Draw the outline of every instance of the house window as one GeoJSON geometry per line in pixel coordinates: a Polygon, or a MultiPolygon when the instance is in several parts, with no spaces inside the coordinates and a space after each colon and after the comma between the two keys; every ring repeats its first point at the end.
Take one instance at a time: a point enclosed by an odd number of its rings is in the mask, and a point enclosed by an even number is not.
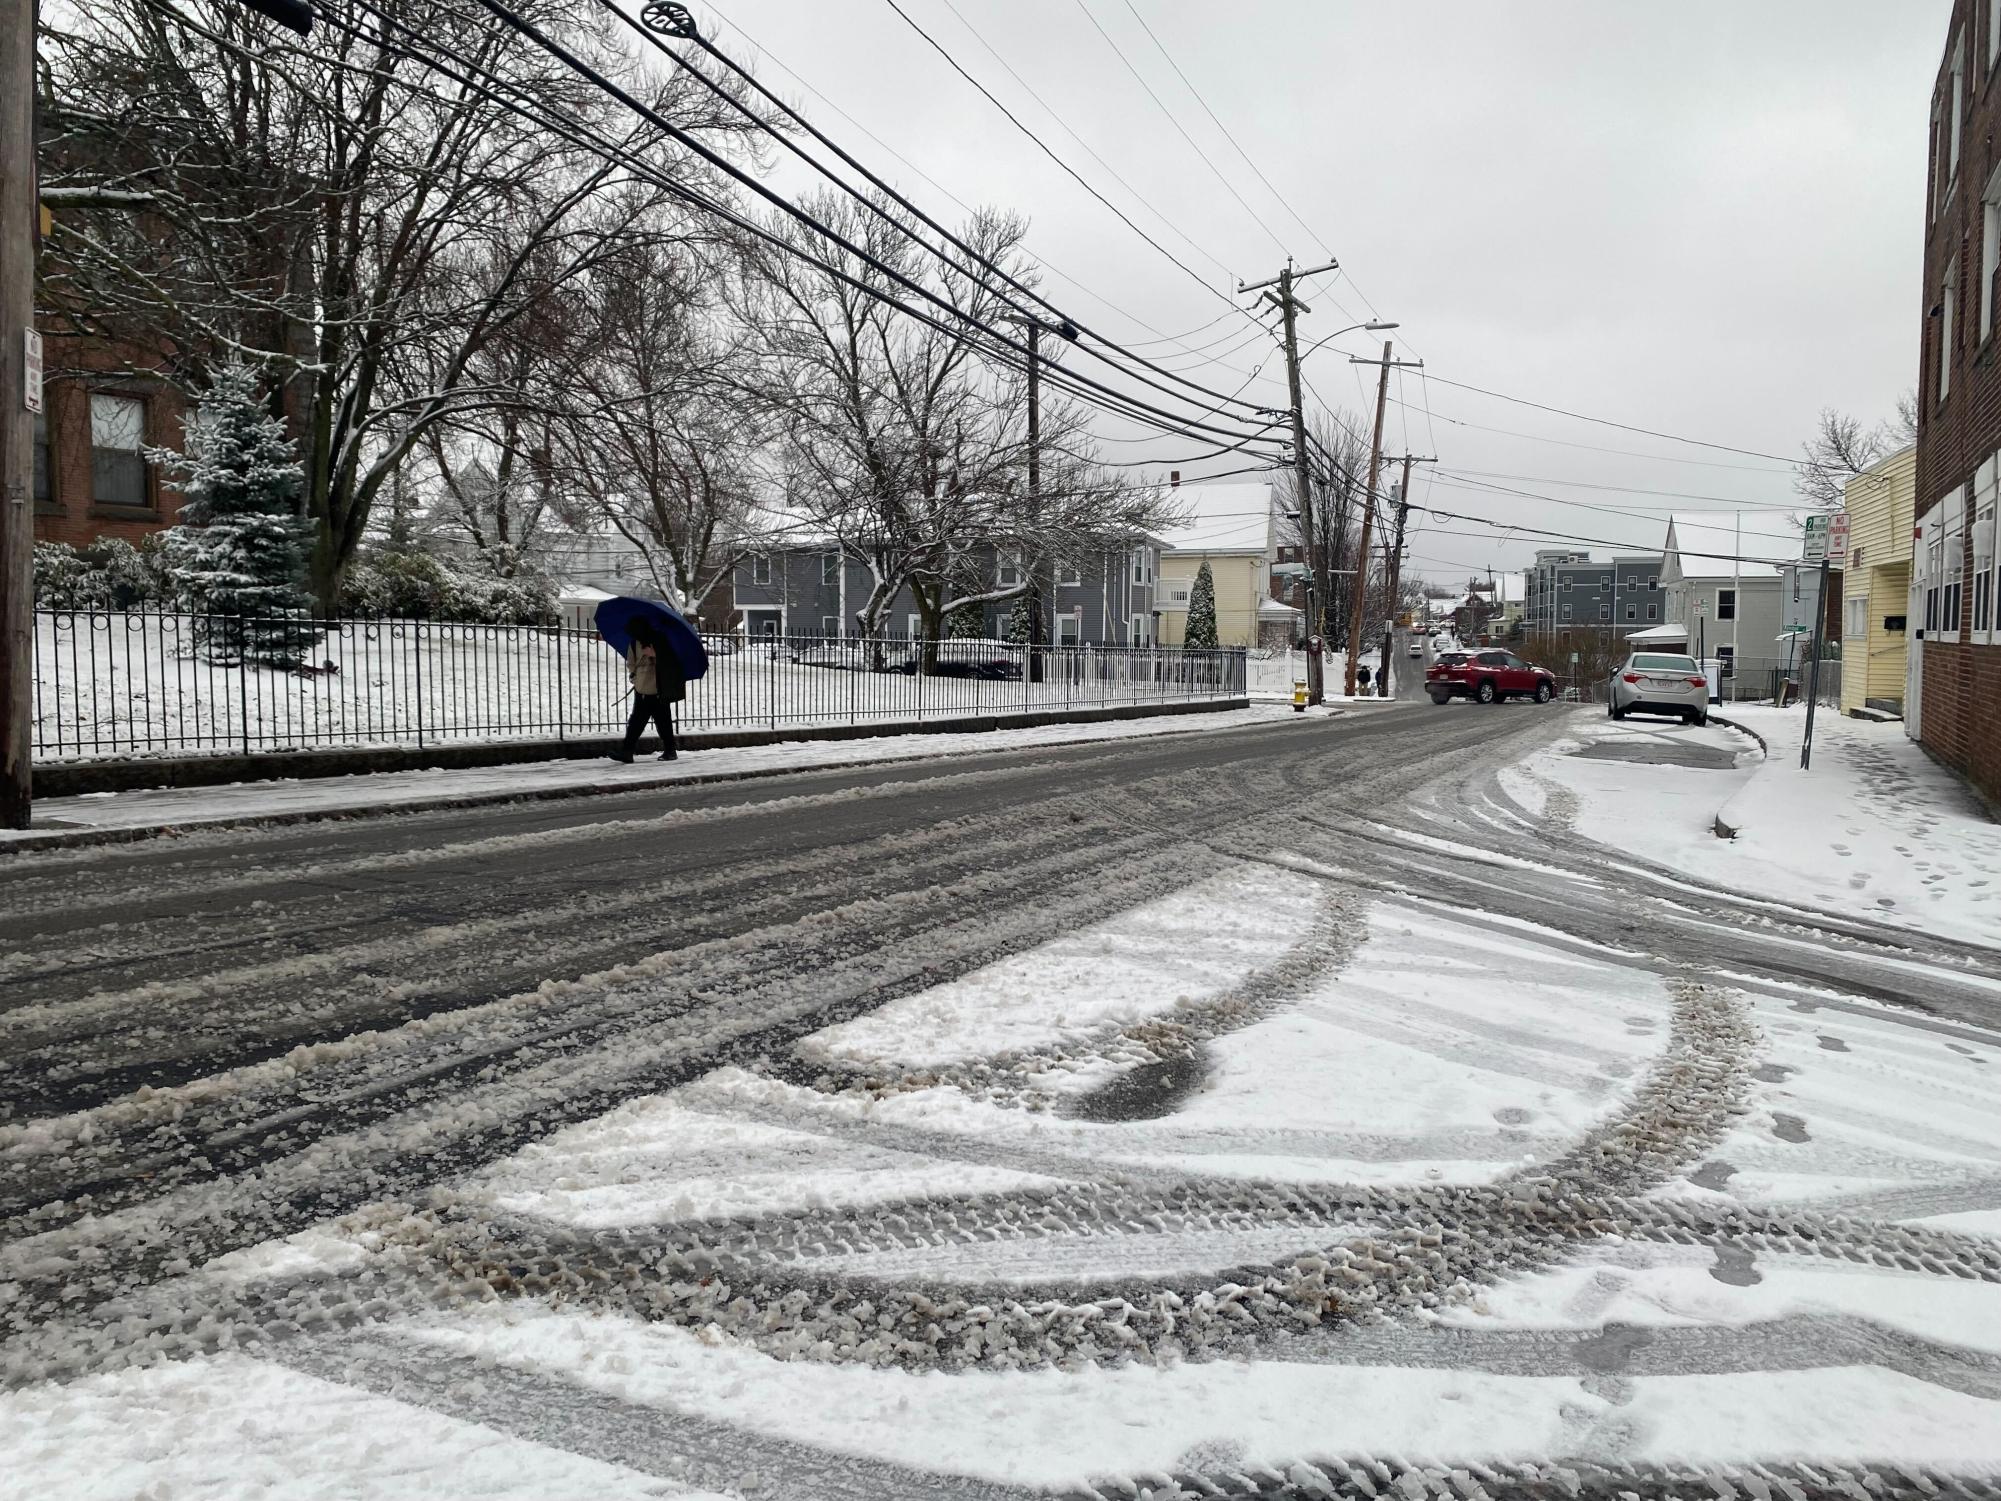
{"type": "Polygon", "coordinates": [[[1082,619],[1080,610],[1058,614],[1055,618],[1056,646],[1074,647],[1081,644],[1081,629],[1082,619]]]}
{"type": "Polygon", "coordinates": [[[997,566],[997,583],[999,587],[1008,588],[1018,586],[1022,581],[1022,561],[1019,554],[1003,552],[999,555],[997,566]]]}
{"type": "Polygon", "coordinates": [[[1136,585],[1147,585],[1153,581],[1152,553],[1149,548],[1138,548],[1132,552],[1132,583],[1136,585]]]}
{"type": "Polygon", "coordinates": [[[1572,606],[1566,602],[1561,608],[1561,619],[1566,622],[1572,620],[1572,606]]]}
{"type": "Polygon", "coordinates": [[[1987,66],[1990,76],[2001,57],[2001,0],[1988,0],[1987,9],[1987,66]]]}
{"type": "Polygon", "coordinates": [[[1628,621],[1637,621],[1637,606],[1628,603],[1625,607],[1624,619],[1628,621]]]}
{"type": "Polygon", "coordinates": [[[1938,566],[1933,570],[1939,599],[1938,640],[1955,643],[1959,638],[1963,570],[1964,572],[1965,488],[1961,487],[1948,493],[1941,504],[1937,552],[1938,566]]]}
{"type": "Polygon", "coordinates": [[[1133,614],[1130,619],[1130,642],[1137,647],[1150,644],[1149,638],[1150,616],[1143,614],[1133,614]]]}
{"type": "Polygon", "coordinates": [[[1659,590],[1658,575],[1647,575],[1646,589],[1651,592],[1659,590]]]}
{"type": "Polygon", "coordinates": [[[140,399],[104,393],[92,393],[90,401],[94,502],[100,505],[134,508],[149,506],[147,465],[143,454],[146,404],[140,399]]]}
{"type": "Polygon", "coordinates": [[[1608,603],[1601,602],[1599,606],[1599,620],[1608,622],[1611,617],[1611,609],[1608,603]]]}
{"type": "Polygon", "coordinates": [[[822,556],[821,579],[823,585],[838,586],[841,580],[841,553],[831,552],[822,556]]]}
{"type": "Polygon", "coordinates": [[[841,622],[839,616],[822,616],[820,624],[821,635],[830,639],[837,639],[841,633],[840,628],[841,622]]]}
{"type": "Polygon", "coordinates": [[[1646,618],[1650,621],[1654,621],[1658,619],[1659,606],[1654,603],[1649,603],[1646,608],[1647,612],[1646,618]]]}
{"type": "Polygon", "coordinates": [[[1066,562],[1059,562],[1056,566],[1056,584],[1064,586],[1080,586],[1082,582],[1081,571],[1077,564],[1066,562]]]}
{"type": "Polygon", "coordinates": [[[1964,110],[1965,56],[1963,31],[1955,33],[1950,62],[1950,91],[1946,101],[1951,112],[1947,133],[1948,142],[1947,177],[1948,186],[1955,179],[1960,155],[1962,121],[1964,110]]]}
{"type": "Polygon", "coordinates": [[[1736,589],[1719,589],[1717,593],[1717,619],[1722,620],[1731,620],[1736,618],[1736,589]]]}
{"type": "Polygon", "coordinates": [[[751,582],[756,585],[769,585],[771,581],[771,560],[769,554],[756,554],[750,559],[751,582]]]}
{"type": "Polygon", "coordinates": [[[47,507],[53,504],[50,440],[46,412],[38,412],[33,415],[33,502],[38,507],[47,507]]]}
{"type": "Polygon", "coordinates": [[[1866,639],[1868,628],[1868,600],[1866,596],[1857,596],[1845,600],[1844,641],[1862,642],[1866,639]]]}
{"type": "Polygon", "coordinates": [[[1955,330],[1957,286],[1957,262],[1956,257],[1946,272],[1941,291],[1936,400],[1942,404],[1949,395],[1951,387],[1951,369],[1955,356],[1955,330]]]}
{"type": "Polygon", "coordinates": [[[1563,592],[1567,593],[1572,591],[1572,581],[1569,577],[1565,577],[1562,581],[1561,587],[1563,592]]]}
{"type": "Polygon", "coordinates": [[[1612,588],[1612,581],[1610,576],[1600,578],[1599,587],[1601,593],[1609,593],[1612,588]]]}
{"type": "Polygon", "coordinates": [[[1994,645],[1996,621],[1996,593],[2001,584],[1996,575],[1997,468],[2001,468],[2001,454],[1980,465],[1974,494],[1975,514],[1971,532],[1973,571],[1970,593],[1972,616],[1970,628],[1976,639],[1994,645]]]}
{"type": "Polygon", "coordinates": [[[1993,332],[1995,303],[1995,283],[1997,272],[2001,270],[2001,170],[1997,170],[1983,191],[1981,209],[1981,278],[1979,290],[1979,339],[1984,342],[1993,332]]]}

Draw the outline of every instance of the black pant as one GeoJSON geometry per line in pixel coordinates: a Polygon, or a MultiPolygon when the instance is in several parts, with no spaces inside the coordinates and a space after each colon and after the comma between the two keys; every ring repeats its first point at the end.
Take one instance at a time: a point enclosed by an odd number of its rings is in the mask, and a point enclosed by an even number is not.
{"type": "Polygon", "coordinates": [[[624,754],[631,756],[650,720],[658,727],[662,754],[672,754],[676,752],[671,702],[659,694],[635,694],[633,707],[628,720],[623,743],[624,754]]]}

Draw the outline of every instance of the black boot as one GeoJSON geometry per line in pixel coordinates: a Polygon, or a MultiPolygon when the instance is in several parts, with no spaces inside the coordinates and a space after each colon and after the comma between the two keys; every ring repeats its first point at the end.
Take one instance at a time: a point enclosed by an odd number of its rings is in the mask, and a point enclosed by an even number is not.
{"type": "Polygon", "coordinates": [[[617,762],[630,765],[634,759],[633,752],[629,749],[622,747],[608,754],[609,758],[617,762]]]}

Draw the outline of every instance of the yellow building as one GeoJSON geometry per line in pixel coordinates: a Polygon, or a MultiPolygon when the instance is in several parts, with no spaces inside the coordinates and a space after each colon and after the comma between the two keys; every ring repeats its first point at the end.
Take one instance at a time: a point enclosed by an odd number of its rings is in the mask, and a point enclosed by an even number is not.
{"type": "Polygon", "coordinates": [[[1848,517],[1849,545],[1843,580],[1842,711],[1847,714],[1868,706],[1901,714],[1905,691],[1907,651],[1906,617],[1910,581],[1915,491],[1915,446],[1891,454],[1850,480],[1844,490],[1844,509],[1848,517]]]}
{"type": "Polygon", "coordinates": [[[1278,499],[1271,484],[1178,485],[1168,499],[1182,519],[1163,530],[1156,604],[1161,645],[1179,646],[1184,642],[1189,599],[1195,578],[1204,561],[1210,566],[1214,588],[1218,645],[1247,647],[1259,645],[1261,617],[1267,631],[1290,642],[1300,614],[1270,598],[1271,567],[1277,555],[1278,499]]]}

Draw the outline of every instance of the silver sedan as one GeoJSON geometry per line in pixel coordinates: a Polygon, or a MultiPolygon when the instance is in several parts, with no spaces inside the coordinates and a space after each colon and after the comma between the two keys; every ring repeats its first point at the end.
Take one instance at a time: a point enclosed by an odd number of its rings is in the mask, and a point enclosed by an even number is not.
{"type": "Polygon", "coordinates": [[[1671,714],[1697,726],[1707,723],[1709,698],[1707,678],[1693,657],[1675,654],[1635,652],[1612,674],[1607,708],[1611,719],[1624,719],[1629,712],[1671,714]]]}

